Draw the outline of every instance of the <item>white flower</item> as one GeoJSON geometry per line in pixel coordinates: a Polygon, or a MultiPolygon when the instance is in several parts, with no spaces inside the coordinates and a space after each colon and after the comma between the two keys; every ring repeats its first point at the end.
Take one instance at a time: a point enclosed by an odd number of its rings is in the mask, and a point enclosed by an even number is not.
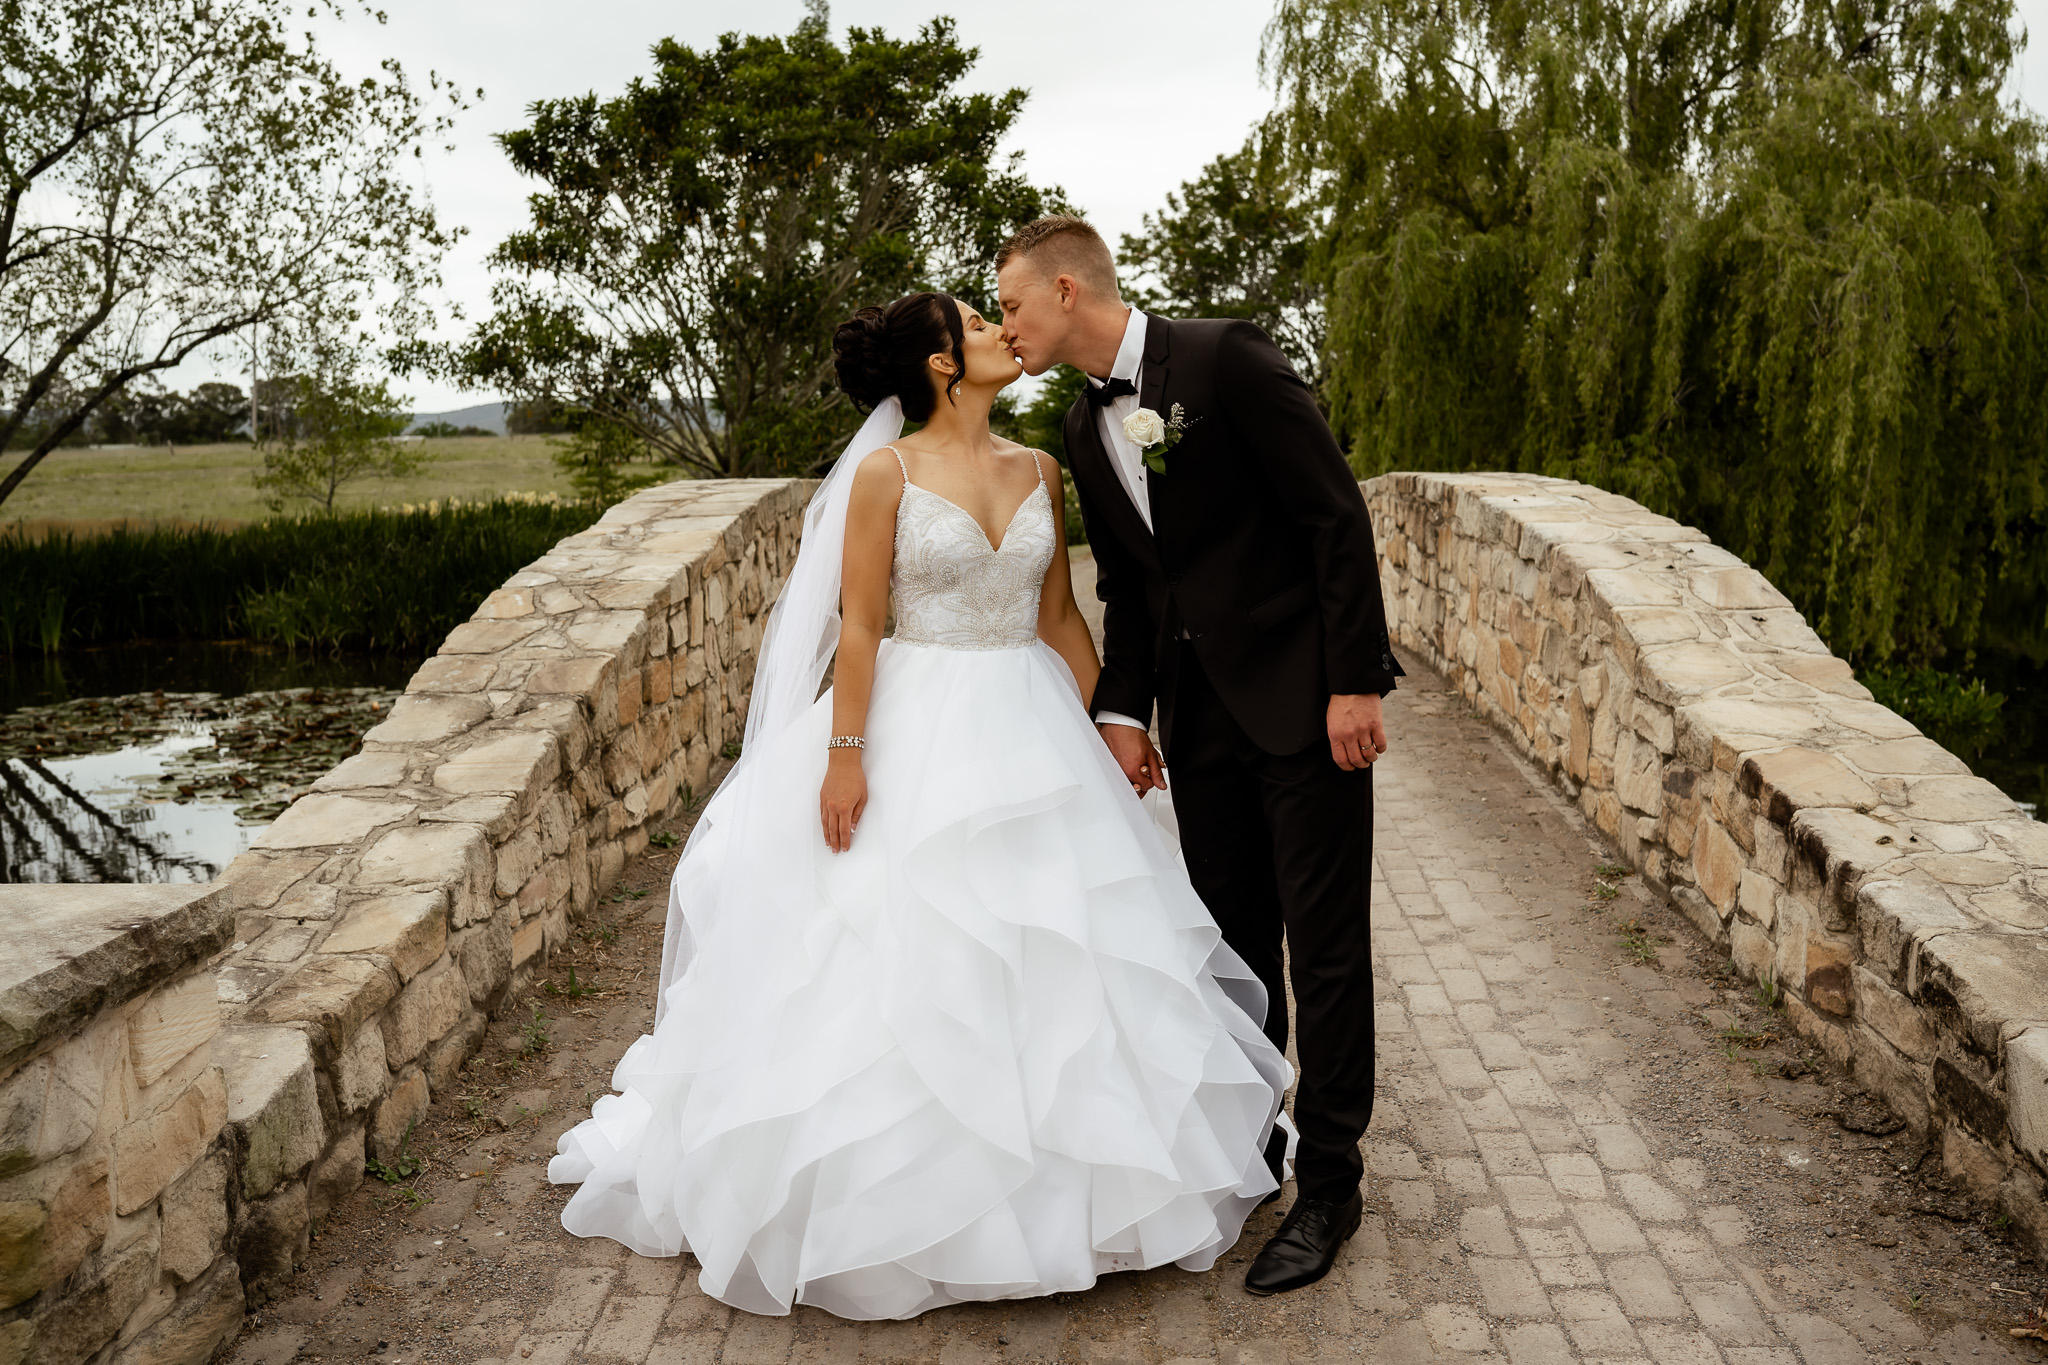
{"type": "Polygon", "coordinates": [[[1130,413],[1123,421],[1122,425],[1125,436],[1141,448],[1149,447],[1162,441],[1166,434],[1166,426],[1159,414],[1148,408],[1141,407],[1130,413]]]}

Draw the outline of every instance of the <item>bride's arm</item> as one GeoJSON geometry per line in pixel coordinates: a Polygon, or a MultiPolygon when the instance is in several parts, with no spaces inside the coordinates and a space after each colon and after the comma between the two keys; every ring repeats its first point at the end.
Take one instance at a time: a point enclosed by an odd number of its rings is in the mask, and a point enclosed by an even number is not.
{"type": "Polygon", "coordinates": [[[1070,564],[1065,535],[1063,470],[1049,455],[1033,452],[1046,476],[1053,503],[1053,517],[1056,529],[1056,549],[1042,589],[1037,636],[1063,657],[1080,687],[1084,710],[1090,704],[1101,670],[1094,641],[1073,595],[1070,564]]]}
{"type": "MultiPolygon", "coordinates": [[[[841,587],[842,626],[833,673],[833,736],[864,736],[878,648],[885,629],[896,512],[902,493],[902,480],[896,457],[885,448],[870,454],[856,473],[848,504],[841,587]]],[[[847,851],[867,799],[861,748],[831,748],[821,794],[821,818],[825,840],[835,852],[847,851]]]]}

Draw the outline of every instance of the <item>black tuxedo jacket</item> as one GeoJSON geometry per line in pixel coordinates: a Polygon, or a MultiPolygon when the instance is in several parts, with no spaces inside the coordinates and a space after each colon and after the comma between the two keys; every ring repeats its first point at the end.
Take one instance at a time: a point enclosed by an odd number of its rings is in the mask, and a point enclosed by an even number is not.
{"type": "Polygon", "coordinates": [[[1072,474],[1097,566],[1097,591],[1104,605],[1105,657],[1093,707],[1145,720],[1158,702],[1161,739],[1171,762],[1174,688],[1183,629],[1215,690],[1248,737],[1270,754],[1292,754],[1327,740],[1327,704],[1331,694],[1386,694],[1402,671],[1389,646],[1372,524],[1361,492],[1306,384],[1260,328],[1242,320],[1169,320],[1148,316],[1139,403],[1165,417],[1177,402],[1190,425],[1147,482],[1153,530],[1139,517],[1104,445],[1095,411],[1085,395],[1068,410],[1064,432],[1072,474]]]}

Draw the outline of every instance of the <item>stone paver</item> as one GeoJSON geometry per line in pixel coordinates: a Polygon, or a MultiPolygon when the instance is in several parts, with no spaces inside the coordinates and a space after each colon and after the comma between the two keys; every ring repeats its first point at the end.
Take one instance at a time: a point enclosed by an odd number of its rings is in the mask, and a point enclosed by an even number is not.
{"type": "MultiPolygon", "coordinates": [[[[543,1163],[558,1133],[578,1119],[647,1015],[669,853],[629,871],[627,885],[654,891],[611,940],[590,939],[584,979],[617,983],[608,999],[536,999],[550,1020],[551,1050],[514,1065],[520,1019],[501,1021],[471,1076],[517,1119],[510,1132],[445,1101],[425,1139],[438,1154],[427,1207],[405,1212],[372,1183],[317,1242],[303,1292],[264,1311],[245,1335],[236,1365],[282,1365],[289,1359],[524,1365],[913,1361],[1228,1362],[1237,1365],[1340,1359],[1634,1365],[1834,1365],[1868,1360],[1979,1361],[2023,1358],[1960,1308],[1922,1320],[1905,1310],[1904,1262],[1805,1233],[1792,1245],[1761,1245],[1736,1197],[1795,1203],[1816,1178],[1779,1158],[1789,1147],[1731,1117],[1714,1133],[1653,1106],[1658,1068],[1719,1066],[1687,1012],[1707,1002],[1699,982],[1628,963],[1605,919],[1582,908],[1600,851],[1571,809],[1539,786],[1442,683],[1417,667],[1389,707],[1396,747],[1379,770],[1373,910],[1381,1095],[1366,1146],[1370,1173],[1366,1222],[1328,1281],[1263,1301],[1242,1292],[1244,1264],[1277,1223],[1277,1209],[1255,1215],[1240,1246],[1210,1275],[1167,1270],[1110,1277],[1090,1293],[941,1311],[910,1323],[849,1324],[805,1308],[786,1319],[749,1318],[702,1296],[692,1262],[645,1262],[608,1243],[571,1239],[555,1223],[564,1194],[543,1184],[543,1163]]],[[[1761,1085],[1726,1100],[1765,1117],[1761,1085]]],[[[1817,1140],[1802,1141],[1816,1172],[1834,1159],[1817,1140]]]]}

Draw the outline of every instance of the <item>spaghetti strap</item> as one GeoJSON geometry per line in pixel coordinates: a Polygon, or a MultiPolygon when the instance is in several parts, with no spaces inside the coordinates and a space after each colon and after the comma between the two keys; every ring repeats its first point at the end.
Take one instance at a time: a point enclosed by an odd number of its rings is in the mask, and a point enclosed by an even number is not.
{"type": "Polygon", "coordinates": [[[912,484],[907,469],[900,451],[893,445],[886,446],[896,457],[906,485],[912,484]]]}

